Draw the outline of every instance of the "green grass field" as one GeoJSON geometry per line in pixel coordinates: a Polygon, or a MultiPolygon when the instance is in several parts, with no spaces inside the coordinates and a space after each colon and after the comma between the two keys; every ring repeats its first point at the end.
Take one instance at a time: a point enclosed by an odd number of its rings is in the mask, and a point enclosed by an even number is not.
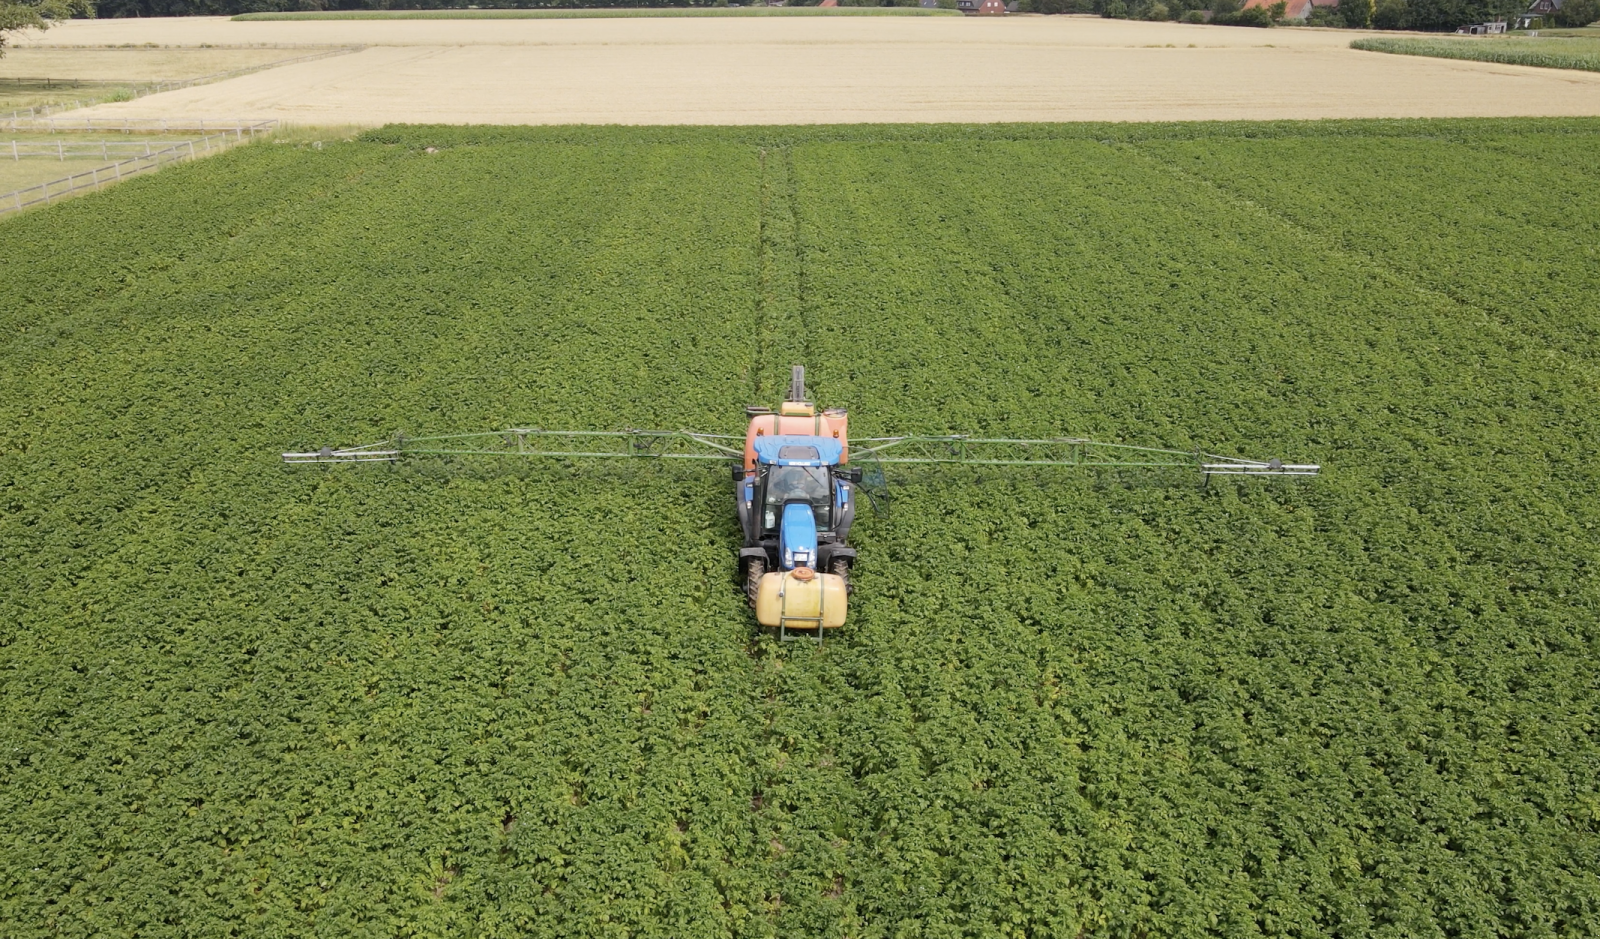
{"type": "Polygon", "coordinates": [[[1575,35],[1528,37],[1524,36],[1439,38],[1379,37],[1356,39],[1350,45],[1354,49],[1387,53],[1470,60],[1506,64],[1593,71],[1600,71],[1600,35],[1580,38],[1579,33],[1600,33],[1594,30],[1566,31],[1575,35]]]}
{"type": "MultiPolygon", "coordinates": [[[[42,160],[26,160],[18,162],[0,159],[0,196],[66,178],[80,173],[89,172],[108,165],[108,161],[97,159],[69,159],[61,162],[42,160]]],[[[34,194],[24,193],[22,197],[25,201],[31,201],[34,194]]],[[[0,206],[4,206],[8,200],[0,199],[0,206]]],[[[111,179],[115,174],[108,174],[111,179]]]]}
{"type": "Polygon", "coordinates": [[[23,111],[31,108],[58,107],[65,105],[90,105],[112,99],[125,100],[133,95],[133,86],[82,85],[75,88],[55,86],[47,88],[44,83],[0,83],[0,117],[10,117],[14,112],[23,111]]]}
{"type": "Polygon", "coordinates": [[[1600,930],[1600,503],[1597,324],[1600,120],[747,128],[389,128],[317,149],[257,144],[0,223],[9,289],[0,294],[0,817],[0,918],[10,936],[1580,936],[1600,930]],[[741,430],[743,404],[775,402],[795,361],[822,402],[852,409],[852,430],[1074,435],[1324,463],[1316,481],[1196,483],[1188,474],[946,469],[892,472],[893,510],[861,517],[851,622],[821,649],[759,634],[733,583],[737,526],[721,466],[470,462],[286,468],[279,450],[503,426],[741,430]],[[1535,165],[1539,186],[1507,185],[1535,165]]]}
{"type": "Polygon", "coordinates": [[[517,9],[359,10],[252,13],[235,15],[231,19],[239,21],[298,20],[345,20],[480,19],[535,19],[667,17],[830,16],[900,16],[963,15],[956,9],[926,9],[918,7],[782,7],[748,6],[744,7],[680,7],[561,9],[517,9]]]}

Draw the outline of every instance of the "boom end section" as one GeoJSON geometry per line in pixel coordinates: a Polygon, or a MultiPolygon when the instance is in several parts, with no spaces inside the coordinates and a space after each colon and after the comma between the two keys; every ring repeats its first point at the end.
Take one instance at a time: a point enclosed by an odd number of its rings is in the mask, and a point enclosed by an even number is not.
{"type": "Polygon", "coordinates": [[[1312,477],[1320,475],[1321,466],[1316,464],[1287,464],[1275,458],[1265,462],[1230,458],[1210,457],[1211,462],[1201,461],[1200,467],[1206,478],[1216,475],[1221,476],[1289,476],[1312,477]]]}
{"type": "Polygon", "coordinates": [[[375,444],[362,447],[339,449],[324,447],[317,451],[305,452],[285,452],[281,454],[283,462],[289,464],[381,462],[396,462],[402,455],[401,449],[387,449],[387,444],[375,444]]]}

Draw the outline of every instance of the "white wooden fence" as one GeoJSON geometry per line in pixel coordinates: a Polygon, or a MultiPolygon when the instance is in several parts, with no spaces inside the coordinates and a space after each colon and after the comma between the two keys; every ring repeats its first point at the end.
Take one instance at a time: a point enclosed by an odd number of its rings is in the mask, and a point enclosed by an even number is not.
{"type": "Polygon", "coordinates": [[[67,132],[138,133],[148,134],[241,132],[246,134],[268,132],[278,123],[274,120],[123,118],[41,118],[0,120],[0,128],[16,132],[49,133],[67,132]]]}
{"type": "Polygon", "coordinates": [[[151,156],[154,150],[162,148],[166,143],[147,140],[140,142],[115,142],[105,140],[67,143],[65,136],[58,136],[54,142],[26,141],[11,140],[7,143],[0,140],[0,161],[8,155],[14,162],[26,159],[45,159],[63,162],[69,159],[95,159],[109,160],[114,156],[120,158],[136,156],[151,156]]]}
{"type": "Polygon", "coordinates": [[[47,90],[56,87],[107,86],[124,86],[132,84],[145,84],[145,82],[134,82],[126,80],[102,79],[92,79],[6,76],[0,78],[0,88],[8,85],[19,86],[41,86],[47,90]]]}
{"type": "Polygon", "coordinates": [[[0,215],[55,201],[88,189],[98,189],[105,185],[173,163],[189,160],[226,149],[271,131],[277,122],[271,121],[238,126],[233,129],[210,133],[197,139],[190,139],[159,148],[147,148],[147,152],[103,166],[0,196],[0,215]]]}

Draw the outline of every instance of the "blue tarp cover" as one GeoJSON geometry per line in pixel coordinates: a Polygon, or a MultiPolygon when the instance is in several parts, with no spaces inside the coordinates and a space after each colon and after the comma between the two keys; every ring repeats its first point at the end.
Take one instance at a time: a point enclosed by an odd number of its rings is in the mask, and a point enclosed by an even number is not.
{"type": "Polygon", "coordinates": [[[842,454],[842,445],[839,440],[830,437],[791,435],[771,435],[757,438],[754,446],[759,462],[780,465],[817,466],[838,465],[842,454]],[[820,459],[810,460],[785,459],[779,457],[779,451],[785,447],[815,447],[820,459]]]}

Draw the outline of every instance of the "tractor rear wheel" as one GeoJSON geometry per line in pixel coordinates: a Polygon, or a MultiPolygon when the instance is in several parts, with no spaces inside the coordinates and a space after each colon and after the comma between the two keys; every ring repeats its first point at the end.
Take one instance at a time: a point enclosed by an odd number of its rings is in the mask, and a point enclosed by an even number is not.
{"type": "Polygon", "coordinates": [[[837,575],[844,579],[847,592],[854,590],[849,580],[850,560],[846,558],[836,558],[831,561],[830,566],[829,573],[837,575]]]}
{"type": "Polygon", "coordinates": [[[745,568],[745,589],[748,600],[752,608],[756,606],[759,595],[760,581],[765,572],[765,561],[758,558],[751,558],[746,561],[745,568]]]}

